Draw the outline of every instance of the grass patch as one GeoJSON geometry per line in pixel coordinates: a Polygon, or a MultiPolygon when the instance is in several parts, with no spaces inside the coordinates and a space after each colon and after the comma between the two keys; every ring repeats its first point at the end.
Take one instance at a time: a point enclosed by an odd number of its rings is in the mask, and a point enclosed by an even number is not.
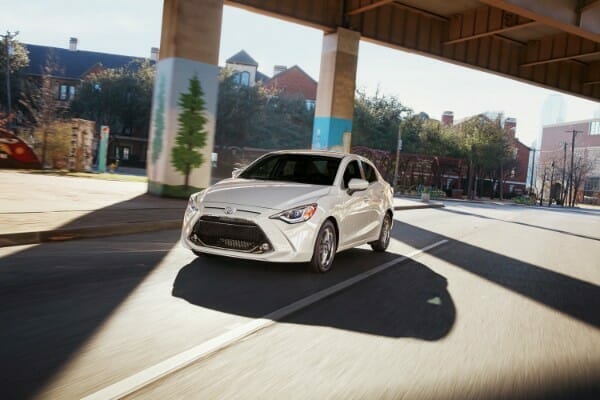
{"type": "Polygon", "coordinates": [[[163,184],[158,182],[148,181],[148,192],[152,194],[165,197],[182,198],[188,198],[192,194],[204,189],[192,186],[186,187],[182,185],[171,185],[163,184]]]}

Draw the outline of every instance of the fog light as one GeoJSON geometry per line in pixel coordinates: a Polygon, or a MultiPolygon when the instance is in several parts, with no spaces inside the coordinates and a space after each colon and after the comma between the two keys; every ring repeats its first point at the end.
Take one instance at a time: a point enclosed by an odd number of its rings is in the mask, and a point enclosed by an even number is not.
{"type": "Polygon", "coordinates": [[[261,251],[265,252],[270,250],[270,245],[267,243],[263,243],[260,247],[261,251]]]}

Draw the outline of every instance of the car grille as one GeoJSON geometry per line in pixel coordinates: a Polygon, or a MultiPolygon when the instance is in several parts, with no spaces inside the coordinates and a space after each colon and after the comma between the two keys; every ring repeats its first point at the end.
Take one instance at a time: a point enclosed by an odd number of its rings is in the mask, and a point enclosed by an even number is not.
{"type": "Polygon", "coordinates": [[[196,223],[190,236],[190,240],[199,245],[243,252],[254,253],[263,253],[272,249],[272,247],[261,228],[254,223],[243,219],[213,216],[202,216],[196,223]]]}

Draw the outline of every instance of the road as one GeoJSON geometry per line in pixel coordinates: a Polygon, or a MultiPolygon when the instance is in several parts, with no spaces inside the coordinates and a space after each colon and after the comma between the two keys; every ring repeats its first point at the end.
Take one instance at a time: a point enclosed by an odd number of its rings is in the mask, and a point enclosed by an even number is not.
{"type": "Polygon", "coordinates": [[[68,399],[90,396],[104,399],[108,392],[129,398],[268,399],[401,399],[600,398],[600,213],[447,202],[447,208],[397,212],[390,251],[381,255],[365,247],[339,253],[330,274],[314,275],[298,264],[267,264],[214,257],[196,257],[178,245],[178,232],[174,231],[0,249],[0,361],[1,365],[0,392],[2,399],[27,398],[68,399]],[[127,393],[134,380],[137,390],[127,393]]]}

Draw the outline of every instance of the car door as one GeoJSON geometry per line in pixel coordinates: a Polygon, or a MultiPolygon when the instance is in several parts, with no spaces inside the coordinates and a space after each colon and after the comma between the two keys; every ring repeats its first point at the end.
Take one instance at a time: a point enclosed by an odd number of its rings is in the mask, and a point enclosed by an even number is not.
{"type": "Polygon", "coordinates": [[[358,160],[352,160],[346,166],[341,184],[343,189],[340,216],[340,247],[350,246],[362,240],[367,234],[367,226],[369,221],[368,210],[368,199],[366,191],[359,191],[351,193],[347,190],[349,181],[354,178],[359,179],[363,179],[360,165],[358,160]]]}
{"type": "Polygon", "coordinates": [[[362,239],[367,239],[374,240],[379,234],[381,222],[385,211],[384,202],[385,204],[384,189],[384,185],[379,180],[379,178],[373,165],[366,161],[361,160],[361,165],[365,179],[369,182],[369,186],[365,192],[367,202],[366,206],[365,215],[366,220],[365,225],[365,237],[362,239]]]}

